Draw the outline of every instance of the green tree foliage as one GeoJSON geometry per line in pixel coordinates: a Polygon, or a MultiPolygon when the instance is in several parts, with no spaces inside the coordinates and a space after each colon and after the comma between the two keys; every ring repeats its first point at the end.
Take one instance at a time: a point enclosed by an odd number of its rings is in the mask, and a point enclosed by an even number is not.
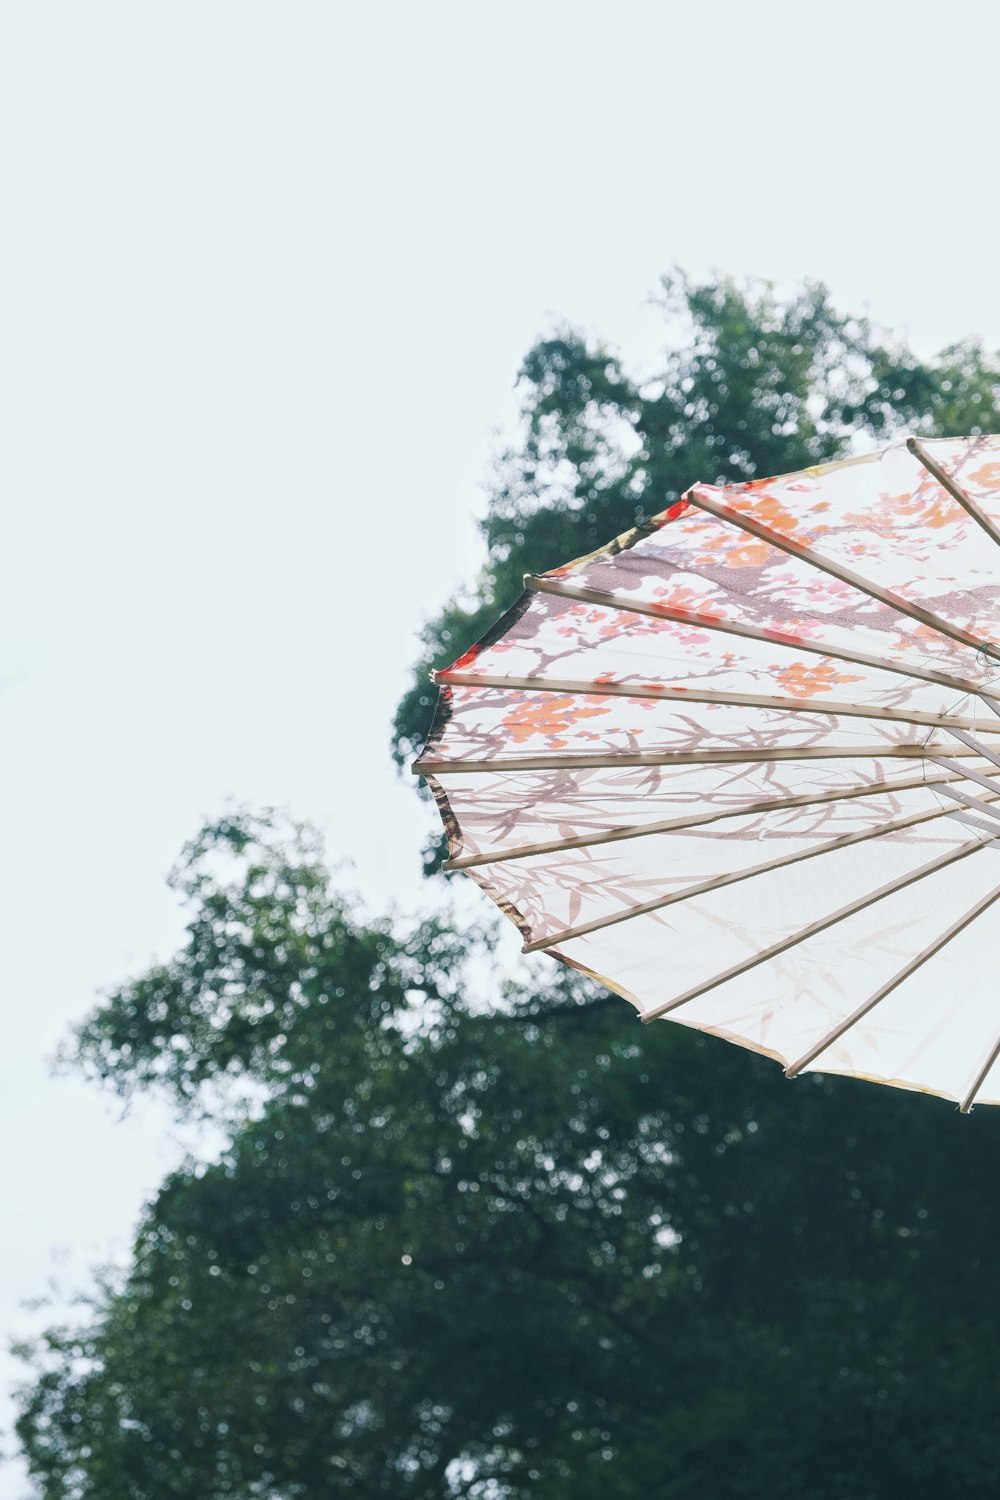
{"type": "Polygon", "coordinates": [[[428,674],[452,662],[519,596],[523,573],[544,571],[591,551],[673,502],[694,482],[734,482],[793,470],[840,456],[859,440],[886,442],[903,430],[930,437],[1000,430],[1000,362],[973,339],[947,349],[926,364],[900,341],[880,335],[869,322],[835,312],[824,286],[809,284],[784,301],[767,284],[696,283],[678,275],[665,280],[659,302],[669,342],[655,371],[642,375],[628,371],[617,354],[568,327],[534,344],[520,370],[524,433],[519,445],[501,456],[482,529],[488,556],[473,599],[454,599],[426,626],[413,681],[396,714],[393,745],[400,764],[417,754],[426,735],[436,695],[428,674]]]}
{"type": "MultiPolygon", "coordinates": [[[[75,1323],[52,1329],[31,1348],[18,1428],[41,1500],[314,1500],[333,1495],[421,1500],[869,1500],[993,1499],[1000,1465],[994,1337],[1000,1294],[992,1273],[1000,1113],[979,1109],[969,1121],[939,1102],[816,1075],[787,1084],[774,1064],[673,1023],[641,1028],[624,1004],[557,970],[487,1006],[480,999],[490,956],[440,924],[404,933],[358,919],[332,888],[311,836],[240,814],[207,827],[186,853],[175,878],[191,912],[188,941],[175,958],[105,996],[76,1037],[76,1061],[125,1095],[155,1087],[224,1124],[229,1143],[215,1163],[178,1169],[143,1216],[129,1269],[101,1284],[75,1323]]],[[[1000,366],[972,342],[925,364],[862,321],[841,317],[815,286],[784,302],[765,287],[700,286],[674,278],[662,297],[671,346],[648,379],[570,330],[536,344],[523,366],[524,440],[501,460],[484,528],[488,560],[474,600],[450,605],[427,629],[425,657],[395,724],[399,755],[418,749],[432,701],[425,670],[454,658],[518,593],[521,576],[586,552],[673,499],[694,480],[779,472],[834,455],[856,439],[999,428],[1000,366]]]]}
{"type": "Polygon", "coordinates": [[[79,1060],[125,1094],[157,1083],[185,1106],[227,1116],[230,1139],[218,1162],[175,1171],[142,1218],[129,1271],[98,1291],[78,1326],[51,1330],[33,1349],[18,1431],[43,1500],[294,1500],[332,1496],[565,1500],[703,1500],[880,1500],[994,1496],[1000,1446],[994,1415],[1000,1392],[994,1349],[1000,1290],[993,1274],[1000,1114],[982,1109],[969,1121],[939,1103],[843,1080],[784,1080],[773,1064],[674,1024],[641,1028],[621,1002],[582,989],[571,975],[476,1014],[462,998],[470,974],[446,931],[426,926],[404,939],[356,920],[330,890],[314,844],[244,816],[208,827],[188,852],[178,878],[192,905],[188,941],[171,962],[110,993],[78,1033],[79,1060]]]}

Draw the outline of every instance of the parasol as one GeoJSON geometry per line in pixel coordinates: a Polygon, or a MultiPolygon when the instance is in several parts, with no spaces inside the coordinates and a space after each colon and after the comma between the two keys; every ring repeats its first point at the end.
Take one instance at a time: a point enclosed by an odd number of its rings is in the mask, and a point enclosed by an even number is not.
{"type": "Polygon", "coordinates": [[[778,1059],[789,1076],[809,1071],[846,1074],[972,1103],[1000,1103],[1000,547],[1000,436],[924,442],[911,438],[873,454],[731,487],[697,484],[667,510],[590,555],[525,581],[524,595],[482,640],[436,677],[442,691],[428,742],[414,769],[428,780],[446,825],[452,870],[465,870],[521,929],[525,952],[545,951],[631,1001],[645,1022],[665,1016],[778,1059]]]}

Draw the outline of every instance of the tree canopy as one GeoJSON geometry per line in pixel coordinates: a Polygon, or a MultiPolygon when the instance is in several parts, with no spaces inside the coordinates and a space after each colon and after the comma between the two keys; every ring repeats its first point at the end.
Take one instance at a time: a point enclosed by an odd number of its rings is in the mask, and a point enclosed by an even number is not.
{"type": "MultiPolygon", "coordinates": [[[[555,966],[483,1003],[484,974],[496,985],[488,940],[439,921],[409,926],[362,919],[331,883],[316,836],[272,817],[238,811],[205,827],[183,854],[174,879],[190,918],[180,952],[104,995],[70,1044],[73,1063],[125,1096],[155,1087],[225,1129],[218,1160],[182,1164],[143,1213],[129,1266],[100,1280],[81,1312],[30,1345],[18,1430],[40,1500],[314,1500],[333,1495],[421,1500],[706,1500],[882,1500],[994,1496],[1000,1459],[994,1332],[1000,1301],[992,1271],[1000,1114],[980,1109],[969,1120],[939,1101],[816,1074],[788,1083],[773,1063],[674,1023],[641,1027],[623,1003],[555,966]]],[[[539,342],[523,364],[524,440],[502,458],[484,527],[488,560],[475,598],[450,605],[426,630],[426,658],[396,720],[399,755],[418,744],[427,712],[426,665],[455,656],[520,589],[520,575],[585,552],[701,479],[787,470],[832,455],[859,437],[997,427],[1000,365],[971,342],[926,364],[864,323],[837,315],[820,287],[782,302],[768,289],[674,281],[663,292],[672,342],[655,377],[627,374],[618,358],[568,330],[539,342]]]]}
{"type": "Polygon", "coordinates": [[[103,1285],[80,1326],[52,1329],[34,1349],[19,1431],[43,1500],[361,1496],[637,1497],[641,1495],[771,1497],[993,1496],[1000,1443],[992,1416],[1000,1391],[992,1344],[1000,1294],[991,1275],[1000,1118],[985,1110],[968,1122],[938,1102],[812,1074],[791,1086],[770,1063],[678,1026],[636,1026],[621,1003],[561,974],[543,991],[514,989],[486,1013],[467,1003],[477,962],[435,924],[402,937],[357,921],[331,890],[312,841],[242,815],[207,828],[187,853],[179,878],[192,902],[188,941],[174,959],[110,993],[79,1030],[78,1061],[125,1094],[157,1082],[183,1105],[227,1119],[230,1140],[217,1162],[180,1167],[142,1217],[129,1270],[103,1285]]]}

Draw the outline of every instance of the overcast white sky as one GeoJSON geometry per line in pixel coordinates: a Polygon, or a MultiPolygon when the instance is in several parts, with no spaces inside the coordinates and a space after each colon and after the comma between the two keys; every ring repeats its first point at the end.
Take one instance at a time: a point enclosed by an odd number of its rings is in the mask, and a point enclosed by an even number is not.
{"type": "MultiPolygon", "coordinates": [[[[130,1225],[177,1150],[155,1108],[127,1119],[83,1084],[50,1079],[45,1060],[100,987],[172,949],[182,925],[162,878],[184,840],[230,795],[318,820],[373,908],[417,902],[424,813],[390,768],[387,731],[422,617],[477,568],[473,520],[497,425],[510,425],[515,368],[533,338],[563,316],[640,355],[651,348],[657,321],[645,302],[667,268],[827,280],[840,306],[907,331],[922,354],[973,332],[1000,346],[995,180],[997,24],[985,5],[717,3],[569,0],[361,5],[220,0],[148,5],[10,0],[0,8],[0,356],[2,537],[0,553],[0,896],[5,1047],[0,1055],[0,1332],[30,1325],[18,1302],[42,1290],[61,1245],[68,1280],[127,1245],[130,1225]]],[[[0,1498],[22,1496],[25,1482],[11,1465],[0,1498]]]]}

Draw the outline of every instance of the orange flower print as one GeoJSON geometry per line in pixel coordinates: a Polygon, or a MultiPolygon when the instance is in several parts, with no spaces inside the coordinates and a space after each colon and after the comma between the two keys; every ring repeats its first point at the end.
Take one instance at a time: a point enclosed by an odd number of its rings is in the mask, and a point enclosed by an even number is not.
{"type": "Polygon", "coordinates": [[[775,681],[783,691],[794,697],[807,698],[819,693],[829,691],[833,685],[862,680],[859,676],[840,672],[829,662],[820,661],[809,664],[798,662],[776,673],[775,681]]]}
{"type": "MultiPolygon", "coordinates": [[[[748,534],[743,534],[729,545],[722,541],[718,534],[714,532],[708,547],[695,560],[698,565],[739,569],[762,568],[775,560],[774,549],[768,542],[748,534]]],[[[746,515],[786,537],[805,544],[811,537],[800,531],[799,520],[785,508],[773,493],[753,491],[749,497],[751,504],[734,507],[737,513],[746,515]]]]}
{"type": "Polygon", "coordinates": [[[778,619],[771,622],[766,628],[766,633],[769,638],[781,641],[786,644],[798,645],[817,634],[819,627],[815,623],[802,619],[787,621],[778,619]]]}
{"type": "Polygon", "coordinates": [[[1000,489],[1000,462],[992,461],[981,466],[964,477],[964,483],[974,485],[985,491],[995,491],[1000,489]]]}
{"type": "Polygon", "coordinates": [[[556,633],[564,637],[578,641],[584,639],[588,633],[593,633],[593,627],[597,627],[597,636],[601,639],[613,638],[632,629],[629,621],[621,612],[611,613],[605,609],[578,603],[566,610],[565,617],[566,623],[556,627],[556,633]]]}
{"type": "MultiPolygon", "coordinates": [[[[904,517],[914,517],[922,524],[935,529],[954,524],[963,519],[963,512],[950,495],[931,476],[926,476],[914,491],[896,495],[887,495],[880,497],[886,509],[904,517]]],[[[857,518],[867,528],[871,528],[871,516],[857,518]]]]}
{"type": "Polygon", "coordinates": [[[797,525],[796,518],[786,510],[776,496],[765,492],[755,495],[752,510],[753,518],[763,524],[788,536],[795,536],[797,525]]]}
{"type": "MultiPolygon", "coordinates": [[[[767,543],[749,536],[727,551],[721,550],[714,555],[714,559],[728,568],[738,569],[749,568],[759,568],[765,566],[773,557],[773,548],[767,543]]],[[[703,561],[708,562],[713,560],[713,555],[709,555],[703,561]]]]}
{"type": "Polygon", "coordinates": [[[608,713],[607,698],[591,699],[588,706],[569,696],[558,696],[535,702],[525,702],[508,712],[501,721],[501,728],[507,731],[513,744],[523,744],[538,735],[544,735],[548,740],[549,748],[556,749],[564,748],[568,742],[562,736],[581,720],[608,713]]]}
{"type": "Polygon", "coordinates": [[[921,623],[914,626],[909,626],[909,633],[919,642],[925,643],[930,646],[940,646],[942,642],[941,633],[932,627],[921,623]]]}
{"type": "Polygon", "coordinates": [[[684,584],[671,587],[657,586],[653,591],[655,602],[659,607],[713,621],[721,621],[724,617],[721,611],[711,605],[709,596],[699,593],[684,584]]]}

